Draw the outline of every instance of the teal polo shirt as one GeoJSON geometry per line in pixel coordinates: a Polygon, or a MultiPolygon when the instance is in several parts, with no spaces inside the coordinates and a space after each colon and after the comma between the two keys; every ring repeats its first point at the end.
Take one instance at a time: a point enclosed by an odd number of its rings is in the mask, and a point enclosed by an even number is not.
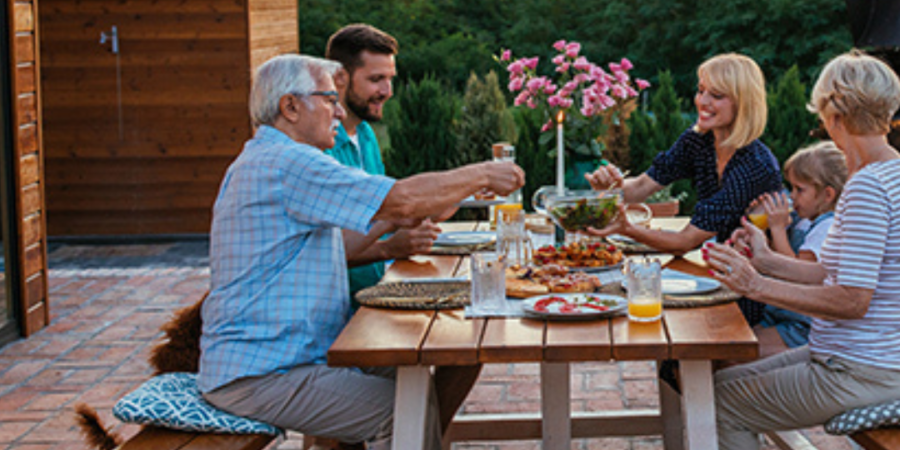
{"type": "MultiPolygon", "coordinates": [[[[338,128],[338,133],[335,139],[335,146],[325,152],[344,165],[360,169],[371,175],[385,175],[385,171],[378,142],[373,130],[367,122],[363,121],[357,127],[357,132],[359,147],[354,146],[342,124],[338,128]]],[[[349,283],[351,298],[360,290],[378,283],[385,273],[385,262],[380,262],[374,263],[349,269],[349,283]]]]}

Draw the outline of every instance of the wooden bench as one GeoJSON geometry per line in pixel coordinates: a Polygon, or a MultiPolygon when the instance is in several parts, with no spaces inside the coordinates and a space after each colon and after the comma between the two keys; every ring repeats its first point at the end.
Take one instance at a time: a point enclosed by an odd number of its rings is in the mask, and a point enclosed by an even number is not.
{"type": "Polygon", "coordinates": [[[885,429],[873,430],[854,434],[850,436],[857,444],[868,450],[900,450],[900,429],[885,429]]]}
{"type": "Polygon", "coordinates": [[[136,435],[121,445],[118,450],[253,450],[261,450],[271,443],[276,441],[277,437],[263,434],[243,435],[208,433],[186,432],[153,427],[145,427],[136,435]]]}

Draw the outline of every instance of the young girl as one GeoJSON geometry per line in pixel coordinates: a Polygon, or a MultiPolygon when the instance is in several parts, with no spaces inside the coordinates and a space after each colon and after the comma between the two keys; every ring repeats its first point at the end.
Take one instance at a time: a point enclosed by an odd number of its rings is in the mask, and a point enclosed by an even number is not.
{"type": "MultiPolygon", "coordinates": [[[[789,201],[784,193],[767,193],[759,197],[755,203],[761,204],[768,215],[770,246],[779,253],[809,261],[818,261],[821,248],[833,220],[835,206],[848,176],[848,172],[844,154],[829,140],[798,150],[785,164],[785,175],[792,188],[790,196],[796,216],[792,220],[789,201]]],[[[808,341],[810,318],[795,312],[768,305],[764,309],[762,321],[756,328],[762,358],[788,349],[805,345],[808,341]]]]}

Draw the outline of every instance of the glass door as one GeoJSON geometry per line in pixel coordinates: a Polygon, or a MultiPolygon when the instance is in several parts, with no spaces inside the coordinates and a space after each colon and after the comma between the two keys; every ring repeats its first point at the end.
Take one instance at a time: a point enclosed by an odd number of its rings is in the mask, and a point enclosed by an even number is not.
{"type": "Polygon", "coordinates": [[[12,164],[14,152],[13,143],[14,117],[11,105],[12,92],[10,77],[14,66],[11,59],[8,28],[9,21],[8,6],[10,2],[0,1],[0,23],[4,24],[3,30],[0,34],[0,84],[0,218],[2,218],[2,232],[0,240],[3,250],[0,254],[0,346],[18,338],[20,334],[18,304],[10,293],[15,283],[9,273],[10,267],[9,261],[14,257],[15,248],[9,246],[11,233],[16,229],[14,217],[9,208],[16,203],[10,196],[15,192],[12,187],[12,164]]]}

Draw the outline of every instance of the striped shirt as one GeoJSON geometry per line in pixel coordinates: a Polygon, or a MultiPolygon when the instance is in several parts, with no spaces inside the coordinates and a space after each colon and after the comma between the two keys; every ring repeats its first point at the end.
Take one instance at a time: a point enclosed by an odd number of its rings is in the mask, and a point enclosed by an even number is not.
{"type": "Polygon", "coordinates": [[[869,164],[854,175],[847,183],[836,209],[835,219],[821,252],[821,261],[827,273],[825,284],[875,289],[868,310],[863,318],[840,320],[814,319],[810,339],[810,350],[818,354],[835,355],[864,364],[891,369],[900,369],[900,159],[869,164]]]}
{"type": "Polygon", "coordinates": [[[394,182],[390,179],[343,166],[319,149],[295,142],[276,128],[261,126],[225,174],[214,207],[210,239],[211,289],[202,309],[201,357],[198,384],[201,391],[208,392],[239,378],[282,372],[301,364],[325,364],[327,351],[351,316],[346,265],[341,228],[366,233],[394,182]]]}

